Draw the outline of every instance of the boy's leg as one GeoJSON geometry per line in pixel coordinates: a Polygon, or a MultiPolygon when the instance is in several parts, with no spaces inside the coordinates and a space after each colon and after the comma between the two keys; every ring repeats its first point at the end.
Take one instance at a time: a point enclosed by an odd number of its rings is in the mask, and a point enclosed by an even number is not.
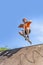
{"type": "Polygon", "coordinates": [[[29,29],[26,29],[26,34],[29,39],[29,29]]]}
{"type": "Polygon", "coordinates": [[[27,35],[28,39],[29,37],[30,32],[31,34],[31,29],[29,29],[27,35]]]}
{"type": "Polygon", "coordinates": [[[31,33],[31,29],[29,29],[29,33],[31,33]]]}
{"type": "Polygon", "coordinates": [[[19,34],[25,36],[23,37],[27,36],[25,34],[25,30],[23,30],[19,32],[19,34]]]}
{"type": "Polygon", "coordinates": [[[21,31],[18,33],[21,35],[23,35],[23,32],[21,31]]]}

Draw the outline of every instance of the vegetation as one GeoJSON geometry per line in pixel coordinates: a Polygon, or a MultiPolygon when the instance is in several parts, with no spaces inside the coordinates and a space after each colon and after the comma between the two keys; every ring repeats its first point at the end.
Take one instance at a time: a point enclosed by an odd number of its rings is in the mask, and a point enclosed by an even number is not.
{"type": "Polygon", "coordinates": [[[9,49],[7,48],[2,48],[4,47],[0,48],[0,51],[4,51],[9,49]]]}

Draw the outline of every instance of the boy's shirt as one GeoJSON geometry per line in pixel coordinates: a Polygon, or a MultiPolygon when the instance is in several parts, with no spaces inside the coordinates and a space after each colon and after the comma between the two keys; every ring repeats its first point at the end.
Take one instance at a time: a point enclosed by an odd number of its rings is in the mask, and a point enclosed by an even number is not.
{"type": "Polygon", "coordinates": [[[30,28],[30,26],[31,22],[29,21],[25,22],[24,24],[20,24],[19,27],[20,28],[24,28],[25,29],[30,28]]]}

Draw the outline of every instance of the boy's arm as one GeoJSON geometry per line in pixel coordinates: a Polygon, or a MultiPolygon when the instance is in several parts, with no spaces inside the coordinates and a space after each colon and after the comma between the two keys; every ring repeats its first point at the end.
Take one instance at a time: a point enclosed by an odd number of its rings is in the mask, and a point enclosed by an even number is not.
{"type": "Polygon", "coordinates": [[[22,28],[24,27],[24,24],[21,24],[17,27],[22,28]]]}

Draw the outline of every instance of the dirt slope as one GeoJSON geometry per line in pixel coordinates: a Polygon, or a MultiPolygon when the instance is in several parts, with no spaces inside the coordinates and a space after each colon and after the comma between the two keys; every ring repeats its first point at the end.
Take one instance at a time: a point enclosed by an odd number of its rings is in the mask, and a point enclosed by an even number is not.
{"type": "Polygon", "coordinates": [[[13,51],[15,53],[9,52],[13,54],[9,57],[6,55],[5,54],[7,54],[7,52],[9,56],[8,50],[6,53],[5,52],[3,56],[3,54],[1,55],[0,56],[0,65],[43,65],[43,45],[35,45],[37,46],[32,46],[19,49],[16,53],[13,51]]]}

